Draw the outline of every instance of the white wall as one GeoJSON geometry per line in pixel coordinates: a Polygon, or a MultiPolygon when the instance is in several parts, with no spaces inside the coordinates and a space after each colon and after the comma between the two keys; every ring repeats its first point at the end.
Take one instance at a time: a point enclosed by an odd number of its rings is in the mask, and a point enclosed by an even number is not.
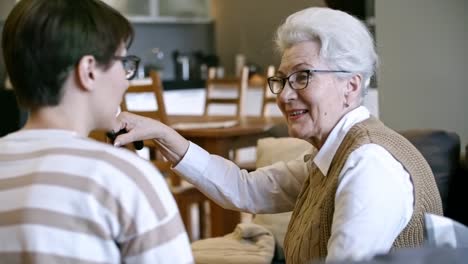
{"type": "Polygon", "coordinates": [[[381,57],[381,72],[379,76],[379,93],[380,117],[386,124],[395,129],[424,128],[440,128],[457,132],[461,138],[463,146],[468,143],[468,84],[467,80],[468,72],[468,0],[376,0],[376,31],[378,50],[381,57]]]}

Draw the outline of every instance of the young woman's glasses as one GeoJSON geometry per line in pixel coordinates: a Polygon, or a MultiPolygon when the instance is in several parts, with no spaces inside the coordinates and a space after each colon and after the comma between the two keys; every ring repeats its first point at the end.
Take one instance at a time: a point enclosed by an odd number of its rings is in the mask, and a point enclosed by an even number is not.
{"type": "Polygon", "coordinates": [[[129,80],[133,79],[135,76],[136,75],[140,60],[140,58],[136,56],[132,55],[127,55],[129,56],[114,56],[113,58],[121,61],[123,65],[126,75],[126,79],[129,80]]]}
{"type": "Polygon", "coordinates": [[[295,90],[300,90],[306,88],[310,79],[314,73],[350,73],[350,71],[340,70],[324,70],[308,69],[306,70],[301,70],[293,73],[286,77],[273,76],[268,78],[268,83],[270,89],[273,94],[279,94],[283,90],[287,80],[290,87],[295,90]]]}

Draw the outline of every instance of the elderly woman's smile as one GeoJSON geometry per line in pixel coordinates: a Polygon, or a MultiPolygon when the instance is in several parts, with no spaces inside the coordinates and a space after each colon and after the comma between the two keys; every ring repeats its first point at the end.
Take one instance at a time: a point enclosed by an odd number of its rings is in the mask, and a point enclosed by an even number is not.
{"type": "Polygon", "coordinates": [[[296,120],[303,116],[307,113],[308,113],[308,110],[290,110],[292,111],[288,111],[289,119],[292,120],[296,120]]]}

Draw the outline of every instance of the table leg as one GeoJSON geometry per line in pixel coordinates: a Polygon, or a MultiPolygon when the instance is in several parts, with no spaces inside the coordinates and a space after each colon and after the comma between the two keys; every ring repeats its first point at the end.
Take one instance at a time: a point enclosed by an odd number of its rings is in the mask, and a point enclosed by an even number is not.
{"type": "MultiPolygon", "coordinates": [[[[211,237],[223,236],[224,235],[233,232],[238,223],[240,223],[241,217],[240,212],[236,211],[228,210],[223,208],[212,201],[210,201],[210,207],[211,233],[211,237]]],[[[232,144],[232,139],[211,139],[207,140],[197,140],[196,144],[203,148],[211,154],[215,154],[227,158],[229,157],[229,152],[231,148],[232,144]]]]}

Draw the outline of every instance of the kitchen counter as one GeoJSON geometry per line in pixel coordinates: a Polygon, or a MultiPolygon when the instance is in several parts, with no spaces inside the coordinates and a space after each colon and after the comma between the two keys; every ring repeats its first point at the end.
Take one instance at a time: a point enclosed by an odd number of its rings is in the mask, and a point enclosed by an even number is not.
{"type": "Polygon", "coordinates": [[[192,89],[201,89],[205,87],[205,80],[163,80],[162,82],[164,90],[173,90],[192,89]]]}

